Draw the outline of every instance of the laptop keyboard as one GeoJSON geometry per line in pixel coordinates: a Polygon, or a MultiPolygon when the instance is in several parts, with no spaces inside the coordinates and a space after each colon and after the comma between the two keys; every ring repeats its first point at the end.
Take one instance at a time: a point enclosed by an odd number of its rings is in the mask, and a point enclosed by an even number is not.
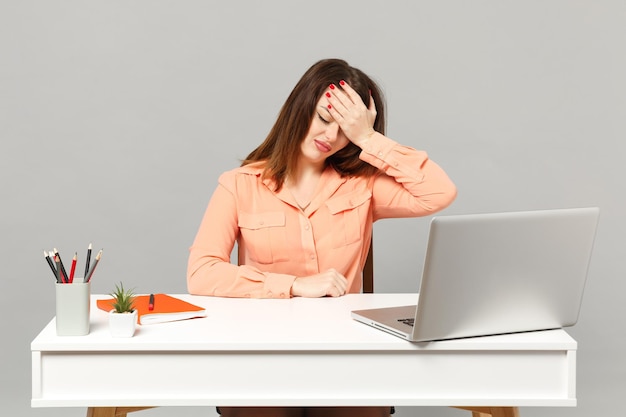
{"type": "Polygon", "coordinates": [[[414,318],[405,318],[403,319],[398,319],[397,321],[410,326],[413,327],[414,325],[414,318]]]}

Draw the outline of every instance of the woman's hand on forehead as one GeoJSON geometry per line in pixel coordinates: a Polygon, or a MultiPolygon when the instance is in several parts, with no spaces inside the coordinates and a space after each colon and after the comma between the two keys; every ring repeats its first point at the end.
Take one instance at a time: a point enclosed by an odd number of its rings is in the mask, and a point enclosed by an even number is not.
{"type": "Polygon", "coordinates": [[[329,113],[337,123],[347,138],[358,146],[363,147],[364,144],[374,132],[373,126],[377,114],[374,101],[370,95],[369,107],[366,106],[357,92],[344,81],[340,81],[341,88],[333,84],[331,84],[325,94],[327,101],[327,108],[329,113]]]}

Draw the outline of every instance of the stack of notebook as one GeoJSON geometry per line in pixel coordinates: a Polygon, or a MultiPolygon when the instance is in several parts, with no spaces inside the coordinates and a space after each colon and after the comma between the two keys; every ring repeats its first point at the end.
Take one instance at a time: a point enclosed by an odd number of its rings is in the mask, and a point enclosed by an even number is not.
{"type": "MultiPolygon", "coordinates": [[[[206,311],[204,308],[166,294],[154,294],[152,310],[150,307],[150,295],[139,295],[134,298],[134,307],[138,312],[138,322],[141,324],[150,324],[174,321],[182,320],[201,317],[206,317],[206,311]]],[[[99,309],[109,312],[113,309],[113,301],[112,297],[107,299],[101,299],[97,300],[97,305],[99,309]]]]}

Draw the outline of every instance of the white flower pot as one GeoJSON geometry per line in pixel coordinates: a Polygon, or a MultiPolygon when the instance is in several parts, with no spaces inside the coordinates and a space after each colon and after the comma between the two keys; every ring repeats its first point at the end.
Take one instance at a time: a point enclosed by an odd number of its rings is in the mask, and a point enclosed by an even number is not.
{"type": "Polygon", "coordinates": [[[137,315],[138,313],[136,309],[131,313],[116,313],[115,310],[111,310],[109,314],[109,326],[112,337],[132,337],[135,332],[137,320],[137,315]]]}

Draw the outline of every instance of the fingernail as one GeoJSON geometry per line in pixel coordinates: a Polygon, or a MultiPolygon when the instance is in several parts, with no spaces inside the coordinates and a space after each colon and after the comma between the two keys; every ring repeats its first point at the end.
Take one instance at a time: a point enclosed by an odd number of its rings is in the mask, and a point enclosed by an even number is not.
{"type": "Polygon", "coordinates": [[[331,96],[332,95],[328,92],[325,93],[326,97],[330,98],[331,96]]]}
{"type": "Polygon", "coordinates": [[[340,83],[340,85],[344,86],[345,85],[345,81],[343,80],[341,80],[340,83]]]}
{"type": "Polygon", "coordinates": [[[328,109],[332,109],[332,106],[329,104],[327,105],[328,109]]]}
{"type": "Polygon", "coordinates": [[[329,88],[332,90],[336,89],[335,88],[335,85],[334,84],[330,84],[329,88]]]}

